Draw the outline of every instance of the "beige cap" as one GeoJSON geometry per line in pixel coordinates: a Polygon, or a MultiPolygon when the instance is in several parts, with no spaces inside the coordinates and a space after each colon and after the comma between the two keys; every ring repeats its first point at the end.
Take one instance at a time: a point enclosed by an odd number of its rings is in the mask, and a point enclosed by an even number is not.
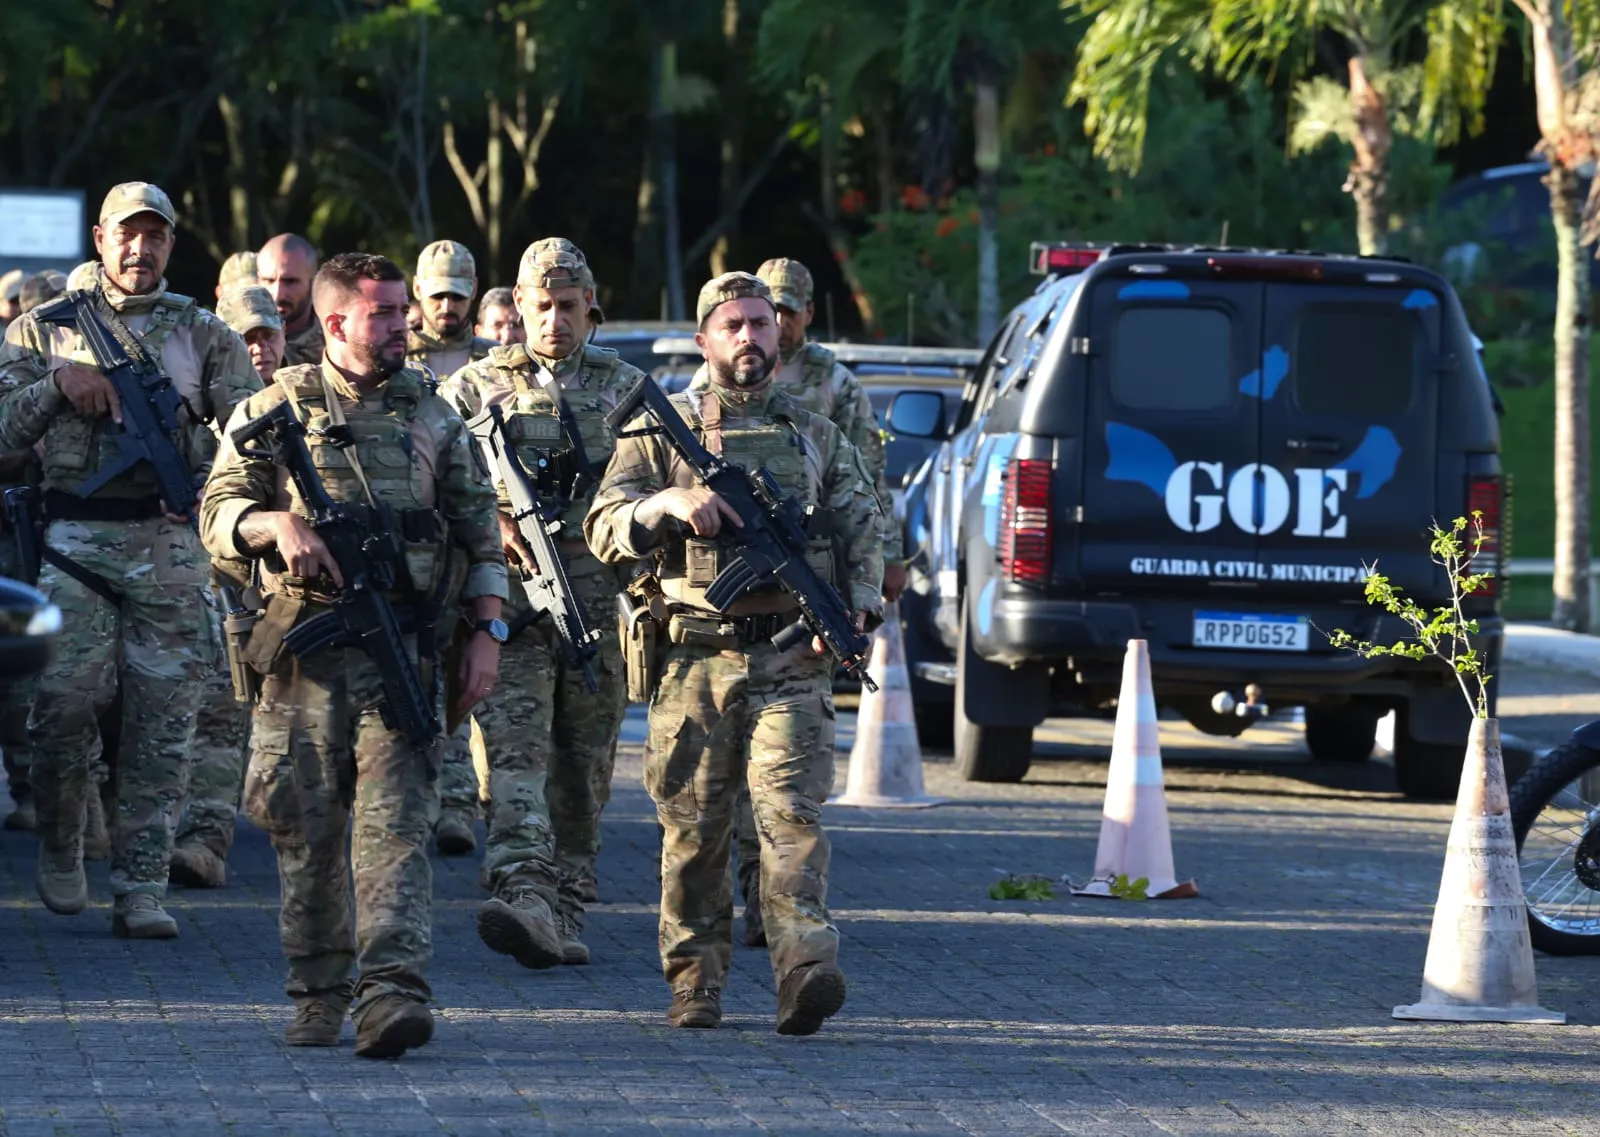
{"type": "Polygon", "coordinates": [[[264,327],[275,330],[282,330],[282,322],[272,295],[264,286],[250,284],[238,286],[224,292],[217,305],[217,315],[235,332],[242,336],[252,330],[264,327]]]}
{"type": "Polygon", "coordinates": [[[171,225],[176,226],[176,213],[168,195],[158,187],[146,182],[126,182],[113,187],[106,196],[100,209],[99,224],[117,223],[144,212],[154,212],[171,225]]]}
{"type": "Polygon", "coordinates": [[[446,240],[435,242],[424,248],[419,256],[415,277],[415,295],[420,298],[446,293],[465,298],[473,296],[476,290],[476,271],[474,258],[465,246],[457,242],[446,240]]]}
{"type": "Polygon", "coordinates": [[[813,277],[802,263],[788,258],[774,258],[762,263],[756,275],[770,286],[775,306],[796,312],[802,311],[813,299],[813,277]]]}
{"type": "Polygon", "coordinates": [[[0,299],[9,301],[18,299],[23,285],[27,277],[27,273],[21,269],[14,269],[0,276],[0,299]]]}
{"type": "Polygon", "coordinates": [[[67,275],[55,269],[46,269],[29,277],[22,287],[19,297],[20,306],[25,313],[42,303],[59,295],[67,289],[67,275]]]}
{"type": "MultiPolygon", "coordinates": [[[[571,241],[565,238],[553,237],[536,241],[525,250],[519,265],[517,281],[519,286],[545,288],[578,287],[594,295],[596,288],[594,277],[583,252],[571,241]]],[[[604,323],[604,314],[596,298],[590,304],[590,317],[596,323],[604,323]]]]}
{"type": "Polygon", "coordinates": [[[242,251],[230,255],[223,263],[219,272],[218,287],[224,291],[237,286],[258,284],[257,254],[253,251],[242,251]]]}
{"type": "Polygon", "coordinates": [[[745,298],[759,298],[775,306],[771,290],[765,282],[755,275],[745,272],[729,272],[714,278],[706,283],[699,292],[697,303],[697,324],[703,326],[710,314],[724,302],[745,298]]]}

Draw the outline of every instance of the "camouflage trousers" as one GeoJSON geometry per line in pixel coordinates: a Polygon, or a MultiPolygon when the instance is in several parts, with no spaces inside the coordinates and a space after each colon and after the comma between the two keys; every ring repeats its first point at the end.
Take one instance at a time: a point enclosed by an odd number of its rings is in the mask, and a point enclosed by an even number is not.
{"type": "Polygon", "coordinates": [[[570,668],[550,622],[538,622],[516,635],[502,650],[500,677],[494,692],[476,711],[488,755],[490,815],[484,872],[496,893],[509,886],[531,885],[558,911],[577,922],[583,917],[582,886],[595,880],[602,810],[609,800],[617,737],[625,709],[625,682],[619,640],[613,632],[618,581],[615,572],[586,559],[573,565],[572,587],[590,628],[602,629],[598,655],[592,663],[599,690],[591,694],[581,669],[570,668]]]}
{"type": "Polygon", "coordinates": [[[836,960],[839,936],[825,907],[830,846],[820,824],[821,805],[832,788],[834,771],[831,660],[812,656],[804,647],[783,654],[764,642],[741,652],[684,645],[671,647],[650,709],[645,778],[664,830],[659,942],[665,976],[672,989],[723,986],[730,965],[733,909],[729,864],[736,796],[747,782],[759,847],[761,905],[774,975],[778,981],[799,965],[836,960]]]}
{"type": "Polygon", "coordinates": [[[35,677],[0,682],[0,747],[10,795],[13,801],[19,805],[30,797],[29,771],[31,764],[31,748],[27,731],[27,721],[33,705],[37,683],[35,677]]]}
{"type": "Polygon", "coordinates": [[[198,715],[189,791],[175,839],[175,844],[204,847],[225,861],[229,854],[234,836],[237,811],[248,755],[247,741],[250,722],[250,707],[235,700],[230,674],[224,669],[208,678],[198,715]]]}
{"type": "Polygon", "coordinates": [[[102,737],[96,720],[115,699],[119,678],[124,700],[119,754],[113,756],[116,814],[111,826],[111,887],[114,895],[165,892],[174,828],[186,794],[197,710],[206,678],[220,666],[220,651],[203,601],[210,565],[191,528],[161,519],[131,522],[53,522],[45,535],[50,546],[106,580],[122,599],[119,607],[67,574],[46,564],[38,585],[61,610],[63,625],[51,664],[40,676],[29,732],[33,747],[30,775],[36,803],[39,840],[49,849],[63,851],[80,845],[85,805],[95,763],[102,758],[102,737]]]}
{"type": "Polygon", "coordinates": [[[281,896],[280,936],[290,970],[285,990],[295,1000],[327,995],[344,996],[355,965],[357,1008],[386,993],[426,1001],[432,994],[423,973],[431,954],[431,868],[425,847],[437,805],[438,743],[421,749],[382,723],[382,679],[366,655],[353,650],[331,650],[265,678],[251,719],[250,758],[243,796],[244,813],[268,834],[278,858],[281,896]]]}
{"type": "Polygon", "coordinates": [[[461,724],[446,740],[440,780],[440,813],[457,812],[476,818],[482,814],[485,800],[488,795],[488,786],[476,766],[471,743],[472,735],[471,718],[461,724]]]}

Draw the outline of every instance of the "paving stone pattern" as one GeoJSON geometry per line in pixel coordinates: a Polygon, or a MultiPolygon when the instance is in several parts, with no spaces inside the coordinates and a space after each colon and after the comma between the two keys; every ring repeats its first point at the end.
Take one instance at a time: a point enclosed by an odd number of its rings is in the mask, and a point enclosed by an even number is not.
{"type": "Polygon", "coordinates": [[[93,907],[77,919],[50,916],[33,896],[33,839],[0,833],[0,1135],[286,1134],[771,1133],[1111,1134],[1592,1133],[1600,1129],[1600,960],[1538,958],[1541,999],[1573,1020],[1564,1028],[1398,1024],[1389,1011],[1416,998],[1450,811],[1397,799],[1382,765],[1325,769],[1272,750],[1171,747],[1167,766],[1179,872],[1199,877],[1201,899],[1140,904],[1103,900],[989,901],[986,889],[1002,872],[1085,875],[1093,862],[1105,767],[1097,741],[1075,748],[1052,735],[1023,786],[966,786],[931,756],[928,787],[951,803],[919,812],[829,810],[834,849],[833,899],[852,991],[843,1014],[814,1038],[784,1039],[771,1032],[776,999],[764,952],[738,949],[721,1032],[670,1030],[655,949],[652,812],[640,789],[636,720],[620,763],[602,862],[603,903],[589,922],[594,965],[531,973],[482,947],[475,935],[476,860],[437,861],[435,966],[439,1024],[433,1044],[395,1063],[354,1059],[351,1029],[339,1050],[286,1049],[273,857],[262,835],[244,823],[225,890],[176,893],[179,941],[133,944],[111,938],[105,864],[92,865],[93,907]]]}

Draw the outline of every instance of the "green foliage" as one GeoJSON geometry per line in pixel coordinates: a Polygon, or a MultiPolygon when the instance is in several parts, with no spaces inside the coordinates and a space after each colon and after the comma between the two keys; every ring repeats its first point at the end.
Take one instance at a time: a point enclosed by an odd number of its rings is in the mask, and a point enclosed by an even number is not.
{"type": "Polygon", "coordinates": [[[1448,530],[1433,524],[1430,551],[1434,562],[1444,569],[1451,586],[1452,603],[1429,610],[1404,595],[1386,576],[1378,573],[1376,564],[1367,567],[1365,601],[1396,617],[1409,627],[1412,635],[1388,645],[1359,639],[1340,628],[1329,634],[1329,643],[1368,659],[1390,657],[1414,660],[1437,658],[1449,664],[1468,703],[1477,717],[1487,717],[1487,684],[1490,678],[1471,638],[1479,632],[1478,622],[1463,615],[1463,599],[1480,589],[1494,574],[1471,572],[1472,562],[1482,549],[1484,538],[1481,513],[1474,512],[1471,520],[1458,516],[1448,530]],[[1470,539],[1462,539],[1470,524],[1472,531],[1470,539]]]}
{"type": "MultiPolygon", "coordinates": [[[[1502,390],[1507,413],[1501,421],[1501,462],[1510,488],[1508,508],[1511,525],[1510,556],[1545,559],[1554,556],[1554,465],[1551,448],[1551,426],[1554,416],[1554,384],[1547,381],[1553,367],[1548,340],[1544,341],[1542,363],[1544,381],[1538,386],[1502,390]]],[[[1509,597],[1515,600],[1517,612],[1549,618],[1549,604],[1538,605],[1539,580],[1519,576],[1505,581],[1509,597]]],[[[1498,379],[1503,367],[1498,361],[1500,344],[1487,344],[1486,352],[1489,374],[1498,379]]],[[[1600,494],[1590,494],[1591,533],[1600,533],[1600,494]]],[[[1591,338],[1591,375],[1600,380],[1600,336],[1591,338]]],[[[1591,415],[1591,453],[1600,455],[1600,415],[1591,415]]]]}
{"type": "Polygon", "coordinates": [[[1130,881],[1126,874],[1119,874],[1109,883],[1109,889],[1112,896],[1119,899],[1140,901],[1149,899],[1148,894],[1149,878],[1143,877],[1130,881]]]}
{"type": "Polygon", "coordinates": [[[1008,875],[990,886],[988,893],[991,900],[1044,900],[1053,898],[1054,894],[1051,882],[1048,878],[1040,876],[1019,877],[1014,875],[1008,875]]]}

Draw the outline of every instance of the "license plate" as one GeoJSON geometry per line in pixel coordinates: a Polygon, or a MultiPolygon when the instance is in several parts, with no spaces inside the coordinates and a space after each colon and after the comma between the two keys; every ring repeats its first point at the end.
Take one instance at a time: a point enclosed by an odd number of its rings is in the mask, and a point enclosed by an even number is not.
{"type": "Polygon", "coordinates": [[[1272,615],[1197,611],[1194,617],[1193,646],[1239,650],[1306,651],[1309,645],[1309,619],[1303,616],[1272,615]]]}

